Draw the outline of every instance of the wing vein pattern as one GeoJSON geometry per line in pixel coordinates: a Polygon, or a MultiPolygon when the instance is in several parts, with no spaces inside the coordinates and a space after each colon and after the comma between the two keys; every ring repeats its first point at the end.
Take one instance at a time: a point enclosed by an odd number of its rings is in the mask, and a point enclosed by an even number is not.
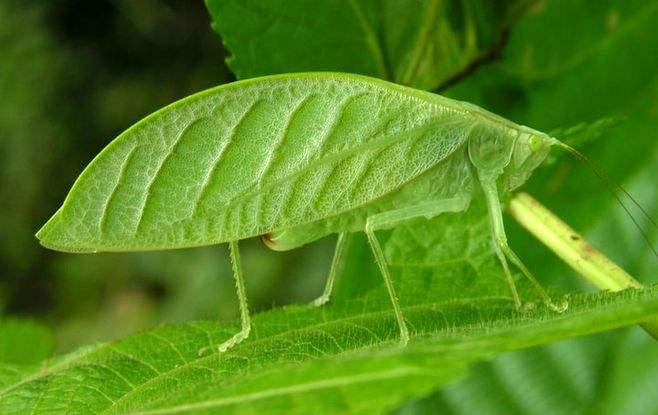
{"type": "Polygon", "coordinates": [[[332,75],[301,76],[245,82],[242,87],[221,87],[193,96],[153,114],[129,129],[113,142],[90,164],[77,181],[52,226],[62,228],[52,234],[63,235],[53,245],[80,250],[89,249],[110,251],[163,249],[177,247],[206,245],[244,238],[314,222],[362,207],[390,194],[442,162],[465,142],[468,122],[465,112],[440,97],[365,79],[332,75]]]}

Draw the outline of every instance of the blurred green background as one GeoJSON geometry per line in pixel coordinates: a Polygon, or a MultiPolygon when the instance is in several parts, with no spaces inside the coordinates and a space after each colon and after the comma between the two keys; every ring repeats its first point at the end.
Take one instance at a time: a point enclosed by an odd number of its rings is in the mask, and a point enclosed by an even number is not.
{"type": "MultiPolygon", "coordinates": [[[[181,97],[235,79],[223,60],[228,54],[210,27],[210,18],[202,1],[119,0],[86,2],[69,0],[38,1],[0,0],[0,230],[0,315],[34,320],[53,331],[55,353],[65,352],[91,342],[117,338],[165,322],[237,317],[237,305],[225,246],[140,254],[69,255],[41,249],[33,235],[59,205],[82,168],[121,131],[151,112],[181,97]]],[[[634,193],[653,216],[658,209],[656,178],[658,174],[658,35],[650,20],[658,14],[658,1],[600,1],[594,13],[587,1],[534,2],[559,4],[545,14],[538,11],[515,29],[504,58],[443,92],[451,96],[472,101],[514,120],[548,131],[609,116],[623,115],[625,121],[604,130],[598,139],[581,148],[634,193]],[[534,30],[535,24],[552,29],[543,33],[534,30]]],[[[658,413],[658,402],[649,398],[658,395],[658,352],[653,341],[636,327],[506,355],[476,367],[470,378],[400,410],[404,413],[433,413],[438,409],[451,413],[658,413]]],[[[536,174],[526,188],[646,284],[658,281],[656,260],[619,206],[586,169],[574,161],[562,157],[536,174]]],[[[271,252],[255,239],[241,244],[251,311],[259,311],[283,304],[308,301],[320,294],[331,258],[331,237],[290,253],[271,252]]],[[[592,290],[510,220],[510,240],[545,286],[571,290],[592,290]]],[[[658,234],[653,230],[650,235],[655,245],[658,234]]]]}
{"type": "MultiPolygon", "coordinates": [[[[56,352],[65,352],[83,344],[115,338],[165,322],[237,317],[237,302],[225,246],[165,252],[130,254],[67,255],[42,249],[33,235],[59,206],[82,168],[113,138],[137,120],[171,102],[208,87],[235,80],[223,61],[226,54],[217,35],[210,29],[210,18],[203,2],[139,0],[82,2],[69,0],[43,1],[1,0],[0,7],[0,155],[2,162],[0,185],[0,314],[34,319],[53,329],[56,352]]],[[[320,294],[332,249],[330,239],[290,253],[276,253],[265,248],[259,241],[245,241],[243,253],[251,309],[256,311],[295,301],[307,301],[320,294]]]]}

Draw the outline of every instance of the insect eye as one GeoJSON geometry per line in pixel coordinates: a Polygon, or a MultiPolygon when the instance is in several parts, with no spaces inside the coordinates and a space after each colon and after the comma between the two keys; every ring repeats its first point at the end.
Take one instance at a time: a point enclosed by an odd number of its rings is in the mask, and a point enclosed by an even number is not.
{"type": "Polygon", "coordinates": [[[541,140],[538,136],[534,135],[529,138],[529,139],[528,143],[530,148],[533,152],[539,151],[541,148],[541,144],[542,144],[541,140]]]}

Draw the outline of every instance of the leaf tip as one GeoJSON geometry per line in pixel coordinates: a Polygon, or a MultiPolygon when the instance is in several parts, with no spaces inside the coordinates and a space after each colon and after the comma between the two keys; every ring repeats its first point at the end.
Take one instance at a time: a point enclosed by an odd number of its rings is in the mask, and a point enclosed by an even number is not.
{"type": "Polygon", "coordinates": [[[52,249],[57,249],[55,248],[57,237],[57,227],[59,220],[60,222],[61,214],[59,210],[36,232],[35,236],[41,245],[47,248],[52,249]]]}
{"type": "Polygon", "coordinates": [[[87,248],[82,248],[73,243],[74,242],[69,233],[65,224],[62,223],[62,219],[61,208],[38,230],[35,236],[41,245],[46,248],[57,251],[74,253],[95,252],[97,251],[95,249],[87,248]]]}

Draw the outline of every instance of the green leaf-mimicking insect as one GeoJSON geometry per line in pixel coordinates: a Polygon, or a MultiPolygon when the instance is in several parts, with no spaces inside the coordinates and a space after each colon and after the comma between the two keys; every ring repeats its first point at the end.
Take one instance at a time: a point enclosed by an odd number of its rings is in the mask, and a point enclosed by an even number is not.
{"type": "Polygon", "coordinates": [[[506,272],[516,306],[521,304],[506,262],[509,258],[534,283],[548,304],[552,304],[507,244],[498,194],[499,189],[511,190],[522,184],[546,156],[556,139],[512,122],[470,104],[367,77],[333,73],[309,73],[263,77],[220,86],[183,99],[145,118],[115,139],[83,171],[61,207],[36,235],[44,246],[67,252],[127,251],[171,249],[229,242],[241,306],[243,330],[219,348],[225,350],[248,336],[250,326],[237,241],[259,235],[272,249],[289,250],[331,233],[339,233],[336,252],[324,295],[315,304],[327,302],[347,232],[366,231],[391,298],[404,344],[409,337],[375,230],[392,227],[413,217],[432,217],[444,212],[467,210],[476,186],[481,187],[487,199],[495,250],[506,272]]]}

